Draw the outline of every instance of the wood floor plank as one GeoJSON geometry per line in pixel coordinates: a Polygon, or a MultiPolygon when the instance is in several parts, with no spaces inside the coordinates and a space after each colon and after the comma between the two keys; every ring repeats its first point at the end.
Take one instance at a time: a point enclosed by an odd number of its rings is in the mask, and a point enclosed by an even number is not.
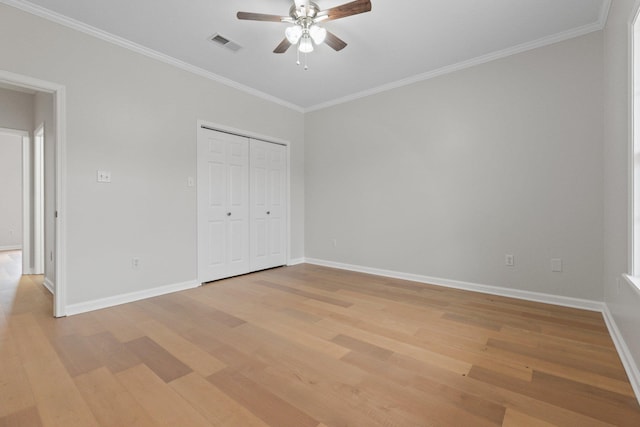
{"type": "Polygon", "coordinates": [[[623,373],[622,367],[620,374],[615,375],[621,379],[612,378],[564,364],[559,364],[536,358],[531,355],[520,353],[514,353],[490,346],[486,346],[488,356],[496,358],[498,360],[511,360],[515,362],[520,362],[533,369],[560,377],[575,381],[596,384],[603,389],[629,396],[634,396],[629,391],[630,385],[626,379],[622,379],[623,373]]]}
{"type": "Polygon", "coordinates": [[[211,383],[196,373],[192,373],[175,380],[170,383],[171,387],[175,390],[214,426],[225,426],[268,427],[268,425],[257,417],[246,408],[231,398],[211,383]]]}
{"type": "MultiPolygon", "coordinates": [[[[260,362],[266,366],[277,364],[286,364],[299,369],[317,377],[323,377],[347,384],[354,385],[362,381],[363,377],[361,372],[349,369],[334,356],[316,352],[308,347],[292,342],[281,336],[255,325],[247,324],[238,329],[238,338],[251,341],[257,344],[258,348],[250,354],[251,360],[260,362]]],[[[243,365],[254,366],[251,362],[243,365]]]]}
{"type": "Polygon", "coordinates": [[[621,368],[622,366],[620,362],[612,363],[598,361],[591,357],[586,357],[575,354],[543,348],[528,348],[513,344],[507,341],[492,338],[487,341],[487,347],[494,348],[536,359],[556,364],[563,365],[599,375],[613,379],[622,381],[626,380],[626,374],[621,368]]]}
{"type": "Polygon", "coordinates": [[[117,339],[121,342],[131,341],[144,336],[144,333],[137,328],[135,322],[121,314],[122,307],[112,307],[112,308],[100,310],[92,313],[97,320],[99,322],[117,339]]]}
{"type": "Polygon", "coordinates": [[[323,354],[336,358],[340,358],[349,351],[345,347],[331,341],[323,339],[318,337],[296,329],[281,323],[267,322],[263,322],[259,324],[263,328],[294,342],[323,354]]]}
{"type": "Polygon", "coordinates": [[[355,384],[351,380],[341,381],[321,374],[321,370],[306,369],[293,362],[288,361],[281,364],[272,363],[259,366],[252,364],[239,368],[245,375],[296,407],[304,411],[314,418],[330,426],[370,427],[388,425],[391,418],[385,408],[376,406],[373,400],[355,384]]]}
{"type": "Polygon", "coordinates": [[[347,335],[339,334],[332,341],[335,343],[351,350],[361,352],[371,357],[382,360],[387,360],[393,353],[393,351],[353,338],[347,335]]]}
{"type": "Polygon", "coordinates": [[[0,340],[0,418],[13,413],[35,406],[35,400],[17,348],[11,335],[7,333],[0,340]]]}
{"type": "Polygon", "coordinates": [[[13,315],[10,322],[10,329],[18,344],[26,373],[44,426],[69,427],[75,426],[82,427],[98,426],[98,424],[53,348],[40,329],[33,315],[29,314],[13,315]]]}
{"type": "Polygon", "coordinates": [[[53,340],[53,345],[57,352],[59,357],[72,377],[97,369],[102,366],[101,362],[95,356],[93,349],[85,338],[74,334],[60,337],[53,340]]]}
{"type": "MultiPolygon", "coordinates": [[[[505,411],[504,407],[482,398],[451,387],[445,384],[441,384],[427,380],[421,382],[421,387],[417,388],[413,385],[417,378],[415,374],[371,357],[363,353],[353,352],[345,356],[342,360],[368,372],[393,382],[398,386],[410,386],[409,388],[422,391],[416,398],[422,402],[431,401],[431,405],[441,408],[445,406],[456,406],[464,411],[448,411],[449,418],[448,423],[457,422],[468,425],[478,425],[482,424],[493,425],[499,425],[502,421],[505,411]],[[468,415],[466,423],[462,421],[468,415]]],[[[435,412],[446,412],[439,410],[435,412]]]]}
{"type": "Polygon", "coordinates": [[[208,380],[232,398],[251,410],[254,414],[270,425],[281,427],[316,427],[319,422],[269,391],[235,370],[227,369],[210,376],[208,380]]]}
{"type": "Polygon", "coordinates": [[[479,367],[473,367],[468,377],[496,386],[529,396],[540,401],[550,402],[561,402],[562,406],[574,411],[602,421],[611,421],[620,426],[640,426],[640,415],[637,411],[637,400],[625,396],[619,395],[584,384],[576,383],[546,374],[534,373],[534,380],[530,383],[525,383],[502,376],[498,374],[479,367]]]}
{"type": "Polygon", "coordinates": [[[0,417],[0,427],[42,427],[42,422],[37,409],[34,405],[34,407],[30,407],[17,412],[12,413],[8,415],[0,417]]]}
{"type": "Polygon", "coordinates": [[[350,307],[352,303],[335,298],[328,297],[323,295],[286,286],[264,280],[255,282],[263,286],[289,293],[307,298],[342,307],[350,307]]]}
{"type": "Polygon", "coordinates": [[[295,308],[287,307],[280,310],[280,312],[294,319],[298,320],[312,324],[318,322],[322,318],[295,308]]]}
{"type": "Polygon", "coordinates": [[[486,353],[487,348],[485,344],[467,340],[459,336],[453,337],[446,334],[436,334],[416,336],[392,330],[374,325],[368,322],[360,322],[356,328],[378,335],[422,348],[473,365],[479,365],[520,379],[531,380],[532,369],[524,363],[511,360],[507,358],[490,357],[486,353]]]}
{"type": "MultiPolygon", "coordinates": [[[[274,333],[285,337],[290,340],[335,358],[339,358],[346,354],[348,350],[330,341],[336,334],[318,326],[305,324],[303,325],[294,320],[289,321],[284,317],[279,316],[277,312],[273,313],[269,316],[256,316],[253,312],[257,310],[254,308],[249,310],[235,313],[240,317],[248,321],[259,325],[263,328],[269,330],[274,333]]],[[[222,306],[237,303],[235,299],[229,299],[228,297],[209,302],[214,306],[222,306]]]]}
{"type": "Polygon", "coordinates": [[[613,425],[550,403],[504,388],[494,387],[490,384],[470,377],[457,375],[445,370],[438,369],[422,361],[406,356],[394,354],[389,362],[416,375],[414,386],[419,389],[432,389],[435,384],[445,385],[505,407],[512,408],[531,416],[538,417],[551,423],[560,426],[600,427],[613,425]]]}
{"type": "Polygon", "coordinates": [[[172,381],[193,371],[187,365],[183,363],[164,348],[148,337],[144,336],[135,340],[125,343],[125,347],[133,353],[160,378],[166,382],[172,381]]]}
{"type": "Polygon", "coordinates": [[[226,365],[221,361],[171,330],[167,327],[153,320],[138,324],[138,328],[144,332],[147,336],[164,348],[189,367],[203,376],[208,376],[226,367],[226,365]]]}
{"type": "Polygon", "coordinates": [[[427,419],[435,425],[458,425],[483,427],[500,426],[490,420],[467,411],[461,410],[451,403],[443,400],[436,396],[411,387],[407,387],[384,379],[376,375],[372,375],[362,384],[362,388],[366,389],[383,402],[389,408],[393,408],[405,415],[410,415],[415,418],[417,425],[427,419]]]}
{"type": "Polygon", "coordinates": [[[508,408],[505,414],[504,420],[501,427],[555,427],[554,425],[541,420],[522,413],[510,408],[508,408]]]}
{"type": "Polygon", "coordinates": [[[101,426],[106,427],[153,427],[155,424],[153,420],[126,389],[122,386],[108,369],[104,367],[78,376],[73,379],[101,426]]]}
{"type": "Polygon", "coordinates": [[[41,328],[51,340],[70,335],[86,336],[102,332],[107,329],[96,319],[94,313],[87,313],[79,314],[77,319],[66,318],[66,317],[56,319],[52,317],[50,313],[41,313],[42,315],[35,316],[41,328]]]}
{"type": "Polygon", "coordinates": [[[327,327],[337,332],[342,331],[348,335],[366,342],[386,349],[395,352],[425,360],[444,369],[447,369],[457,373],[464,374],[468,373],[472,366],[471,364],[446,356],[430,351],[414,345],[408,344],[356,328],[328,319],[323,319],[319,324],[327,327]]]}
{"type": "Polygon", "coordinates": [[[211,426],[209,422],[174,390],[145,365],[139,365],[114,375],[124,387],[155,421],[159,425],[170,427],[180,426],[199,427],[211,426]]]}
{"type": "Polygon", "coordinates": [[[141,359],[128,349],[118,340],[110,332],[106,331],[101,333],[86,337],[86,340],[94,355],[100,362],[100,366],[106,366],[112,373],[116,373],[142,363],[141,359]]]}

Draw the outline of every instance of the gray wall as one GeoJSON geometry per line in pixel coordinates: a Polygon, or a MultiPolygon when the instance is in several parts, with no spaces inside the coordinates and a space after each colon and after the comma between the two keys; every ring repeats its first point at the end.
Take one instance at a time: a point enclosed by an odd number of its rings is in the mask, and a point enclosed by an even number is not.
{"type": "MultiPolygon", "coordinates": [[[[0,200],[2,204],[0,211],[0,247],[22,247],[22,137],[2,136],[2,147],[0,147],[0,200]]],[[[27,93],[0,88],[0,128],[4,128],[25,131],[31,133],[34,108],[34,95],[27,93]]]]}
{"type": "Polygon", "coordinates": [[[22,136],[6,134],[0,132],[0,204],[3,208],[0,208],[0,250],[16,249],[22,247],[22,136]]]}
{"type": "Polygon", "coordinates": [[[612,4],[607,25],[605,29],[605,56],[604,60],[605,76],[605,102],[604,165],[604,284],[605,300],[635,361],[636,367],[640,366],[640,294],[621,278],[621,274],[630,272],[629,259],[629,248],[631,233],[628,220],[630,211],[628,190],[629,154],[630,145],[629,124],[629,96],[631,89],[629,85],[629,24],[633,18],[634,6],[637,2],[633,0],[615,0],[612,4]]]}
{"type": "Polygon", "coordinates": [[[45,172],[44,183],[45,189],[44,193],[45,197],[44,204],[44,224],[45,228],[44,253],[45,258],[44,263],[45,270],[44,275],[50,282],[55,284],[55,264],[53,255],[55,242],[55,150],[56,124],[54,118],[54,100],[52,94],[38,92],[34,97],[34,106],[33,123],[32,127],[34,131],[42,124],[44,125],[44,163],[45,172]]]}
{"type": "Polygon", "coordinates": [[[602,32],[599,32],[305,115],[306,225],[306,257],[428,276],[603,301],[602,282],[603,233],[602,192],[602,127],[603,117],[602,32]],[[550,260],[557,257],[564,260],[564,272],[551,273],[550,260]],[[505,254],[515,255],[515,267],[505,267],[505,254]]]}
{"type": "Polygon", "coordinates": [[[67,92],[67,234],[68,303],[72,304],[196,279],[196,191],[187,186],[187,176],[196,177],[196,120],[201,119],[290,141],[292,168],[292,225],[291,254],[293,258],[304,257],[304,138],[302,114],[34,16],[2,4],[0,10],[0,69],[66,85],[67,92]],[[112,171],[112,184],[96,184],[96,170],[112,171]],[[139,256],[141,263],[139,270],[131,269],[131,259],[139,256]]]}
{"type": "Polygon", "coordinates": [[[17,91],[0,88],[0,128],[5,128],[32,132],[32,124],[34,108],[34,95],[17,91]]]}

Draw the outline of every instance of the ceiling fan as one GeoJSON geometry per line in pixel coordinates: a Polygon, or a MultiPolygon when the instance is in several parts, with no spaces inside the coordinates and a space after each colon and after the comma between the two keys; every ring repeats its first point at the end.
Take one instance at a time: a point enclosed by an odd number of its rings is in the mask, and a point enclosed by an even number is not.
{"type": "Polygon", "coordinates": [[[370,0],[357,0],[322,11],[316,3],[308,0],[294,0],[287,16],[283,16],[246,12],[237,12],[237,18],[243,20],[278,22],[293,24],[285,30],[285,37],[279,45],[274,49],[274,53],[281,54],[287,51],[291,45],[298,45],[298,53],[308,54],[314,50],[314,45],[325,43],[336,51],[340,51],[347,46],[346,42],[324,28],[320,27],[318,23],[342,18],[370,11],[372,7],[370,0]]]}

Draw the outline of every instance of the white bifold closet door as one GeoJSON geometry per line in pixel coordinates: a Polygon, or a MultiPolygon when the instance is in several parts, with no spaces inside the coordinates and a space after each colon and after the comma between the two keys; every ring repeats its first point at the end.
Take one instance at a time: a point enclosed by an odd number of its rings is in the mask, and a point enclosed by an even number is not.
{"type": "Polygon", "coordinates": [[[201,283],[286,264],[286,147],[200,127],[198,133],[198,276],[201,283]]]}
{"type": "Polygon", "coordinates": [[[248,138],[200,128],[198,138],[198,276],[204,282],[246,273],[249,271],[249,142],[248,138]]]}
{"type": "Polygon", "coordinates": [[[286,261],[284,234],[285,228],[285,173],[286,157],[285,146],[256,140],[250,140],[250,198],[251,202],[250,217],[250,258],[251,270],[254,271],[284,265],[286,261]]]}

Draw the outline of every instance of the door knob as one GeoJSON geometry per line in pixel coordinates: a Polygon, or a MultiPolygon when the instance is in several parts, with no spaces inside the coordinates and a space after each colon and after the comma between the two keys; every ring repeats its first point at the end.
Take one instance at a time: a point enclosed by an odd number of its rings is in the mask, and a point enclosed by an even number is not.
{"type": "Polygon", "coordinates": [[[231,212],[229,212],[228,211],[227,216],[231,216],[231,212]]]}
{"type": "Polygon", "coordinates": [[[266,214],[269,215],[270,215],[270,211],[267,211],[266,214]]]}

